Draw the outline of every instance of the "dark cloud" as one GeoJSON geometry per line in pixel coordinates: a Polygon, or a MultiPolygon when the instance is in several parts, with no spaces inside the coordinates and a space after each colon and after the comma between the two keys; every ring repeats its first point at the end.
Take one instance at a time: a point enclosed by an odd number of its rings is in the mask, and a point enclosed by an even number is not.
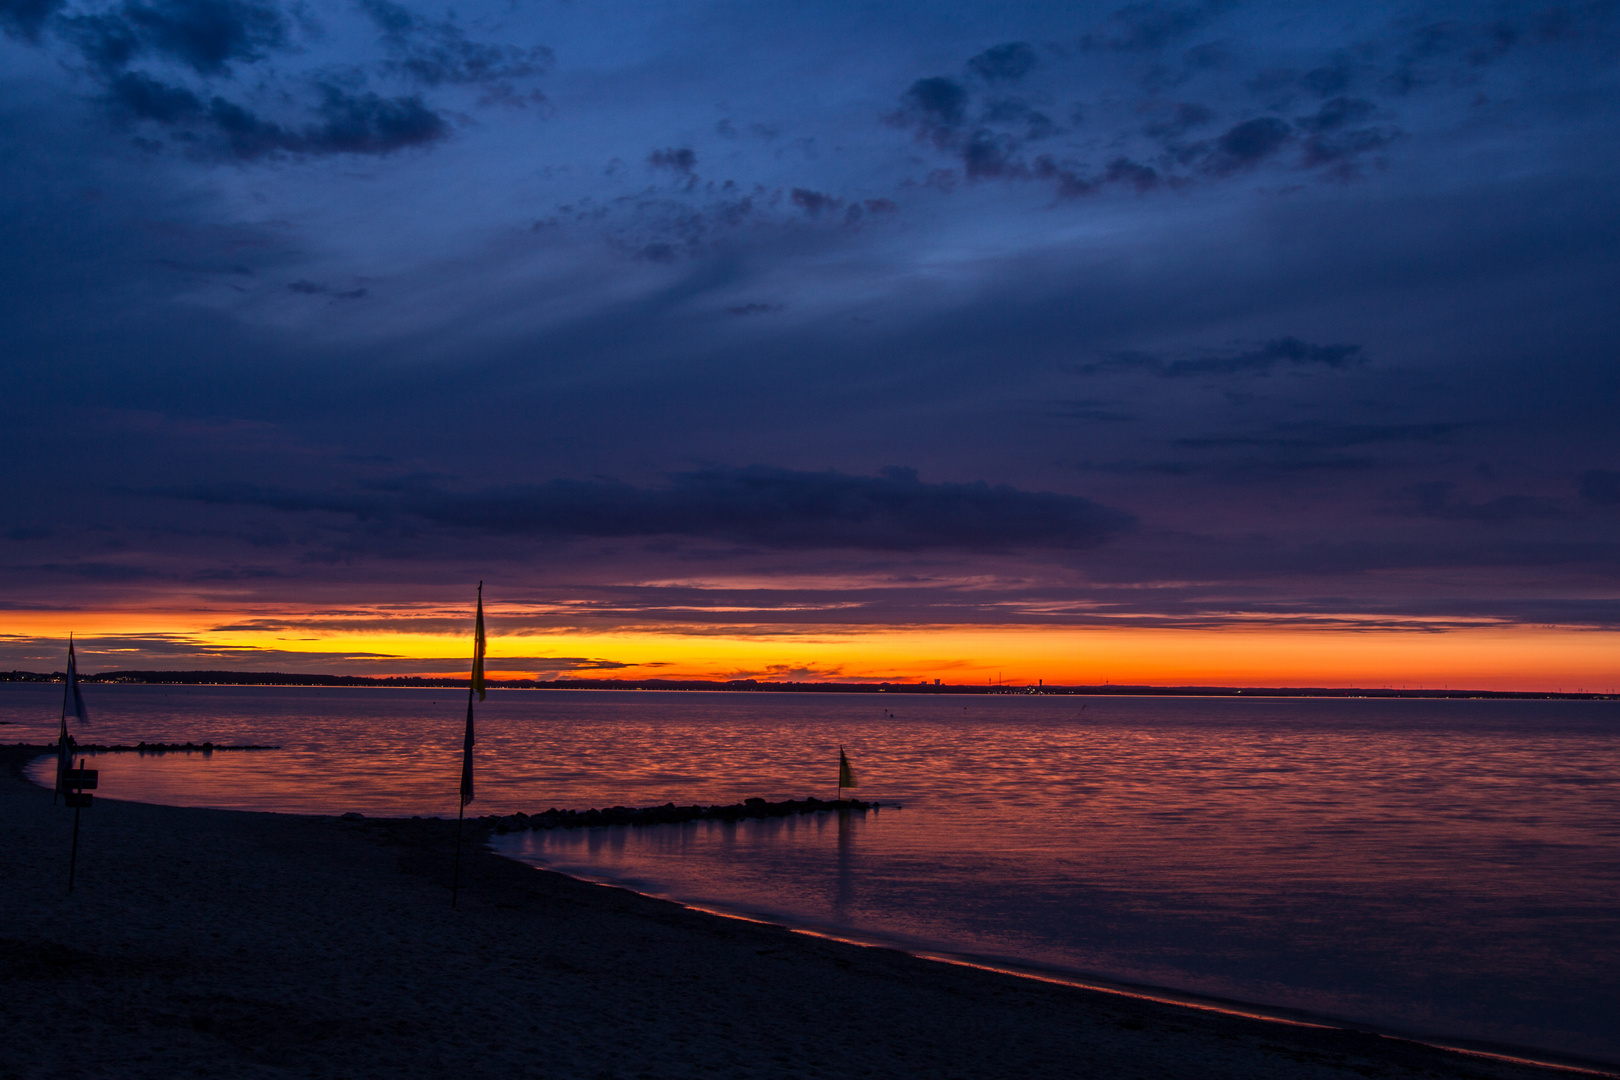
{"type": "Polygon", "coordinates": [[[423,509],[424,515],[443,524],[528,535],[554,534],[611,537],[677,535],[788,549],[849,548],[902,551],[932,549],[1088,548],[1125,532],[1133,523],[1127,515],[1076,496],[1021,491],[1005,485],[924,483],[912,469],[887,469],[878,478],[754,467],[743,469],[709,469],[671,475],[668,489],[640,489],[618,483],[564,481],[475,495],[446,497],[423,509]]]}
{"type": "Polygon", "coordinates": [[[1077,420],[1111,423],[1122,423],[1140,420],[1139,416],[1118,410],[1118,403],[1103,399],[1078,399],[1049,403],[1042,411],[1047,415],[1077,420]]]}
{"type": "Polygon", "coordinates": [[[1002,99],[989,102],[983,111],[982,123],[994,127],[1019,129],[1019,135],[1023,141],[1037,141],[1050,138],[1060,131],[1050,117],[1021,100],[1013,99],[1002,99]]]}
{"type": "Polygon", "coordinates": [[[1597,504],[1607,506],[1620,505],[1620,472],[1593,469],[1583,473],[1580,482],[1580,493],[1586,499],[1597,504]]]}
{"type": "Polygon", "coordinates": [[[1203,104],[1182,102],[1154,110],[1155,117],[1145,128],[1146,133],[1156,138],[1167,140],[1174,140],[1194,129],[1210,123],[1215,115],[1213,110],[1203,104]]]}
{"type": "Polygon", "coordinates": [[[1017,82],[1027,75],[1038,65],[1038,58],[1033,48],[1025,42],[1012,42],[993,47],[971,58],[967,63],[968,70],[987,82],[1017,82]]]}
{"type": "Polygon", "coordinates": [[[294,127],[269,120],[218,95],[207,101],[186,88],[166,85],[138,72],[128,72],[111,82],[109,96],[122,112],[133,119],[152,121],[180,131],[199,149],[206,148],[225,156],[248,160],[274,156],[315,156],[344,153],[382,156],[404,148],[429,144],[447,137],[450,128],[442,116],[426,107],[420,97],[384,98],[370,92],[354,94],[334,86],[320,87],[321,102],[314,112],[320,119],[294,127]]]}
{"type": "Polygon", "coordinates": [[[208,111],[202,100],[189,89],[165,84],[139,72],[126,72],[116,77],[110,84],[108,95],[110,102],[121,112],[135,119],[148,120],[170,125],[187,123],[203,118],[208,111]]]}
{"type": "Polygon", "coordinates": [[[287,288],[293,292],[305,295],[325,295],[336,299],[349,300],[362,298],[367,295],[367,291],[364,287],[346,290],[336,290],[329,286],[306,280],[298,280],[288,284],[287,288]]]}
{"type": "MultiPolygon", "coordinates": [[[[418,95],[388,97],[365,89],[363,71],[277,85],[275,73],[268,73],[258,88],[260,98],[288,105],[313,93],[316,102],[299,118],[272,117],[233,99],[234,66],[296,51],[288,17],[275,4],[254,0],[126,0],[102,11],[61,16],[54,21],[59,40],[77,49],[103,86],[102,100],[118,123],[158,128],[169,136],[169,143],[199,157],[219,156],[248,160],[270,157],[309,157],[333,154],[384,155],[403,148],[434,143],[449,134],[448,121],[418,95]],[[143,59],[177,63],[192,74],[190,84],[133,64],[143,59]]],[[[460,38],[453,25],[425,23],[384,0],[373,0],[385,21],[391,18],[402,43],[426,35],[450,50],[450,44],[467,45],[433,72],[413,68],[413,77],[424,82],[486,81],[540,69],[536,57],[508,62],[491,56],[511,57],[505,46],[487,55],[460,38]]],[[[18,7],[18,18],[34,19],[38,12],[18,7]]],[[[306,33],[315,33],[309,20],[301,15],[306,33]]],[[[148,149],[162,144],[143,138],[148,149]]]]}
{"type": "Polygon", "coordinates": [[[1444,438],[1458,431],[1463,425],[1444,423],[1429,424],[1294,425],[1274,428],[1262,435],[1184,437],[1176,440],[1177,445],[1192,448],[1233,447],[1271,447],[1295,449],[1338,448],[1390,442],[1431,441],[1444,438]]]}
{"type": "Polygon", "coordinates": [[[1482,501],[1469,500],[1456,495],[1456,485],[1450,482],[1436,481],[1412,486],[1404,494],[1414,512],[1424,517],[1475,522],[1490,525],[1503,525],[1525,520],[1546,520],[1566,517],[1568,512],[1554,500],[1543,497],[1518,494],[1500,496],[1482,501]]]}
{"type": "Polygon", "coordinates": [[[1335,57],[1328,63],[1312,69],[1304,74],[1301,79],[1302,84],[1312,93],[1321,99],[1343,94],[1350,87],[1354,73],[1354,68],[1348,59],[1342,55],[1335,57]]]}
{"type": "Polygon", "coordinates": [[[1082,365],[1076,370],[1087,375],[1136,372],[1170,378],[1247,374],[1268,374],[1282,364],[1298,367],[1319,365],[1331,369],[1344,369],[1364,362],[1361,346],[1350,344],[1316,345],[1290,336],[1272,340],[1257,348],[1241,352],[1172,359],[1144,352],[1119,353],[1100,361],[1082,365]]]}
{"type": "Polygon", "coordinates": [[[1113,12],[1102,27],[1085,35],[1081,44],[1088,48],[1131,52],[1157,50],[1195,30],[1218,12],[1223,5],[1214,2],[1196,6],[1144,2],[1127,5],[1113,12]]]}
{"type": "Polygon", "coordinates": [[[965,174],[971,179],[1006,176],[1018,173],[1023,167],[1012,159],[1018,147],[1018,141],[1007,135],[982,130],[973,133],[967,140],[962,152],[962,158],[965,174]]]}
{"type": "Polygon", "coordinates": [[[426,107],[419,96],[385,98],[373,93],[351,94],[337,87],[322,87],[322,102],[317,111],[322,118],[321,123],[304,128],[287,149],[299,153],[339,153],[386,154],[398,149],[430,143],[448,136],[448,125],[442,116],[426,107]]]}
{"type": "MultiPolygon", "coordinates": [[[[1472,23],[1456,19],[1444,19],[1416,26],[1405,36],[1393,68],[1386,74],[1383,85],[1394,94],[1404,94],[1458,77],[1461,69],[1479,69],[1497,62],[1518,45],[1524,35],[1511,20],[1500,19],[1487,23],[1472,23]]],[[[1571,9],[1555,7],[1541,13],[1537,20],[1545,27],[1548,14],[1557,22],[1559,11],[1568,13],[1571,9]]],[[[1591,11],[1613,6],[1606,4],[1582,5],[1591,11]]],[[[1597,25],[1589,23],[1588,30],[1597,31],[1597,25]]]]}
{"type": "Polygon", "coordinates": [[[41,30],[47,21],[64,6],[63,0],[0,0],[0,29],[10,35],[29,40],[37,40],[41,30]]]}
{"type": "Polygon", "coordinates": [[[1110,162],[1101,179],[1102,183],[1128,184],[1141,194],[1158,187],[1163,182],[1163,178],[1157,170],[1149,166],[1121,157],[1110,162]]]}
{"type": "Polygon", "coordinates": [[[1332,136],[1312,136],[1304,141],[1302,164],[1309,168],[1331,166],[1334,173],[1347,179],[1359,175],[1358,158],[1389,146],[1399,134],[1389,129],[1359,129],[1332,136]]]}
{"type": "Polygon", "coordinates": [[[1314,133],[1325,133],[1337,131],[1368,117],[1375,111],[1374,106],[1366,100],[1339,97],[1324,103],[1315,114],[1299,118],[1297,123],[1302,130],[1314,133]]]}
{"type": "Polygon", "coordinates": [[[911,115],[907,118],[918,122],[926,129],[951,129],[962,123],[969,100],[969,93],[958,81],[945,77],[930,77],[916,80],[903,95],[902,102],[904,108],[911,115]]]}
{"type": "MultiPolygon", "coordinates": [[[[1026,99],[991,95],[993,81],[978,70],[994,67],[987,52],[969,60],[967,80],[938,76],[914,80],[886,120],[956,159],[956,170],[936,170],[927,182],[945,192],[961,179],[1050,183],[1061,198],[1093,195],[1115,186],[1139,192],[1233,179],[1264,165],[1316,171],[1322,179],[1341,182],[1363,179],[1368,161],[1400,138],[1388,111],[1369,98],[1345,95],[1354,66],[1341,54],[1302,76],[1293,68],[1266,68],[1246,79],[1246,89],[1267,99],[1267,110],[1284,110],[1306,87],[1320,102],[1293,123],[1279,115],[1254,116],[1229,125],[1220,135],[1188,141],[1225,111],[1212,101],[1166,99],[1154,94],[1141,101],[1110,103],[1114,129],[1088,146],[1108,146],[1113,151],[1102,166],[1070,151],[1046,149],[1033,144],[1068,134],[1048,115],[1049,105],[1037,108],[1026,99]]],[[[1162,39],[1164,33],[1219,14],[1215,8],[1171,8],[1141,4],[1117,13],[1110,24],[1131,28],[1128,35],[1108,39],[1128,54],[1162,39]]],[[[1048,82],[1057,73],[1043,70],[1036,83],[1048,82]]],[[[1078,126],[1083,108],[1077,104],[1071,111],[1078,126]]]]}
{"type": "Polygon", "coordinates": [[[1261,117],[1235,125],[1215,140],[1208,154],[1201,163],[1202,170],[1213,175],[1224,176],[1250,168],[1273,156],[1294,139],[1293,130],[1287,122],[1275,117],[1261,117]]]}
{"type": "Polygon", "coordinates": [[[78,47],[85,58],[93,66],[109,76],[123,68],[145,47],[136,25],[116,11],[93,15],[83,15],[63,20],[61,29],[78,47]]]}
{"type": "Polygon", "coordinates": [[[375,23],[393,57],[390,63],[393,70],[424,85],[498,83],[545,74],[555,60],[551,50],[543,46],[499,45],[472,41],[453,20],[426,20],[407,8],[387,0],[362,0],[362,7],[375,23]]]}
{"type": "Polygon", "coordinates": [[[814,217],[835,209],[842,205],[842,201],[831,195],[803,188],[793,188],[790,196],[792,204],[801,208],[807,214],[814,217]]]}
{"type": "Polygon", "coordinates": [[[685,174],[691,174],[697,160],[695,152],[687,147],[654,150],[648,157],[648,164],[655,168],[661,168],[685,174]]]}
{"type": "Polygon", "coordinates": [[[288,44],[286,24],[276,7],[247,0],[156,0],[152,3],[125,3],[118,12],[152,51],[174,58],[205,75],[223,74],[231,61],[256,61],[288,44]]]}
{"type": "Polygon", "coordinates": [[[153,579],[167,579],[175,576],[151,567],[130,563],[99,561],[81,561],[65,563],[59,562],[48,563],[30,568],[38,572],[72,576],[102,582],[122,583],[153,579]]]}
{"type": "Polygon", "coordinates": [[[228,76],[232,62],[256,62],[290,46],[286,20],[276,7],[251,0],[156,0],[150,4],[127,0],[122,5],[100,13],[79,15],[62,20],[62,32],[77,45],[87,60],[110,77],[141,55],[152,55],[181,63],[202,76],[228,76]]]}
{"type": "Polygon", "coordinates": [[[178,496],[217,505],[255,505],[290,511],[336,512],[374,518],[389,514],[417,517],[445,527],[524,537],[646,538],[668,536],[787,549],[859,549],[887,551],[950,549],[1090,548],[1127,531],[1134,523],[1130,516],[1077,496],[1019,490],[1006,485],[926,483],[911,469],[890,468],[876,477],[752,467],[712,468],[670,475],[667,488],[640,488],[620,482],[567,480],[458,494],[418,488],[387,496],[319,496],[236,485],[174,492],[178,496]]]}
{"type": "Polygon", "coordinates": [[[1379,126],[1355,126],[1375,114],[1375,106],[1365,100],[1340,97],[1325,102],[1315,114],[1298,118],[1297,125],[1304,134],[1302,163],[1309,168],[1332,165],[1344,165],[1363,155],[1382,149],[1397,139],[1399,134],[1394,128],[1379,126]]]}

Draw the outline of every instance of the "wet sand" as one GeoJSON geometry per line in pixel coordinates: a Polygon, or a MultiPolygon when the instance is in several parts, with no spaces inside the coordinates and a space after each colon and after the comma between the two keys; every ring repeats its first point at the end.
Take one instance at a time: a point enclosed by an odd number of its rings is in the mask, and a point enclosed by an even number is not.
{"type": "Polygon", "coordinates": [[[1525,1078],[1569,1075],[1360,1033],[1273,1024],[962,968],[694,912],[672,904],[522,866],[483,851],[481,834],[467,828],[460,905],[449,907],[454,822],[356,820],[154,806],[101,799],[83,814],[77,891],[65,894],[72,814],[17,771],[33,753],[7,747],[0,762],[0,1078],[336,1077],[577,1078],[1045,1077],[1170,1078],[1360,1077],[1525,1078]]]}

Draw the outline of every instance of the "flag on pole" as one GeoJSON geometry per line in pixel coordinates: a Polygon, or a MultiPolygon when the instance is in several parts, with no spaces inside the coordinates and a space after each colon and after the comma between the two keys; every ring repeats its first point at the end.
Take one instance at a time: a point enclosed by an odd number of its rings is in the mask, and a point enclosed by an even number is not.
{"type": "Polygon", "coordinates": [[[89,724],[89,718],[77,677],[74,644],[70,634],[69,656],[67,664],[64,712],[72,712],[80,724],[89,724]]]}
{"type": "Polygon", "coordinates": [[[847,787],[852,788],[857,786],[857,781],[843,748],[840,746],[839,777],[838,785],[840,789],[847,787]]]}
{"type": "Polygon", "coordinates": [[[481,596],[482,582],[479,586],[475,627],[475,637],[464,740],[460,795],[460,804],[463,808],[474,799],[473,749],[474,745],[474,693],[482,701],[485,697],[484,660],[486,641],[481,596]]]}
{"type": "Polygon", "coordinates": [[[486,643],[485,625],[481,597],[482,582],[479,583],[475,627],[475,639],[471,678],[471,689],[476,692],[480,701],[486,699],[484,666],[486,643]]]}
{"type": "Polygon", "coordinates": [[[74,644],[70,634],[69,652],[65,677],[64,696],[59,733],[57,764],[57,791],[65,791],[67,774],[72,768],[73,741],[67,726],[67,717],[70,710],[81,725],[89,722],[88,714],[77,679],[74,644]]]}

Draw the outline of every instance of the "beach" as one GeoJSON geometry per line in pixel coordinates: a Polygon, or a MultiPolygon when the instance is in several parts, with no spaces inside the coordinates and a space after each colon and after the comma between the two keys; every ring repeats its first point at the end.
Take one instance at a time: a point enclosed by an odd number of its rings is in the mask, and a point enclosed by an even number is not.
{"type": "Polygon", "coordinates": [[[76,890],[65,894],[72,814],[19,772],[39,749],[9,748],[0,780],[0,971],[6,988],[4,1077],[559,1077],[563,1078],[718,1077],[1547,1077],[1564,1073],[1362,1033],[1266,1022],[955,966],[722,917],[517,864],[485,851],[480,829],[467,828],[459,906],[449,905],[455,823],[321,817],[169,807],[100,799],[83,814],[76,890]]]}

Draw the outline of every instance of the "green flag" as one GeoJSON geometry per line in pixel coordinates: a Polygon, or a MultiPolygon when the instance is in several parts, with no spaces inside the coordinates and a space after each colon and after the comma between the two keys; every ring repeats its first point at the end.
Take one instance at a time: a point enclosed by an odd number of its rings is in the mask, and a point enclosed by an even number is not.
{"type": "Polygon", "coordinates": [[[858,785],[856,779],[843,747],[840,747],[839,776],[838,786],[841,788],[848,787],[852,788],[858,785]]]}

